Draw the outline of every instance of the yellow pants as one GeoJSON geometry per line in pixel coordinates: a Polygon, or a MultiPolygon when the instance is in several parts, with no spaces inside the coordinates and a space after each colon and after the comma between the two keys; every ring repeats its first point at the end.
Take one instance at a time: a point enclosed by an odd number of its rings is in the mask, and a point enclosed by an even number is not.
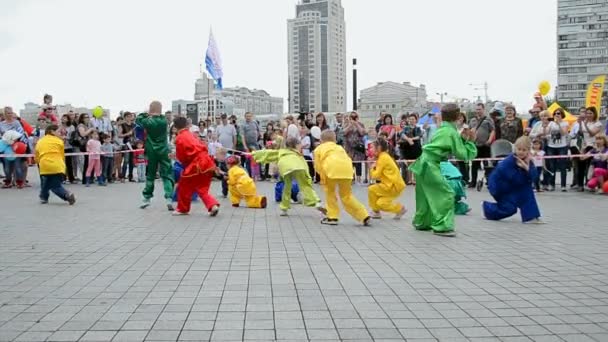
{"type": "MultiPolygon", "coordinates": [[[[244,194],[240,191],[238,186],[229,186],[229,192],[231,204],[236,205],[240,204],[241,200],[244,200],[247,207],[250,208],[262,208],[262,202],[264,197],[256,195],[248,195],[244,194]]],[[[246,193],[252,193],[247,191],[246,193]]],[[[255,194],[255,190],[253,193],[255,194]]]]}
{"type": "Polygon", "coordinates": [[[380,211],[398,214],[402,211],[403,205],[399,203],[394,202],[400,195],[402,193],[391,189],[387,189],[380,184],[375,184],[368,187],[368,199],[370,207],[374,212],[380,212],[380,211]]]}
{"type": "Polygon", "coordinates": [[[348,179],[340,180],[332,180],[328,179],[323,186],[323,189],[326,195],[326,200],[327,218],[332,219],[338,219],[339,217],[340,211],[336,194],[336,189],[341,201],[347,213],[351,215],[355,219],[360,222],[363,222],[369,215],[364,205],[359,201],[356,198],[352,193],[352,180],[348,179]]]}

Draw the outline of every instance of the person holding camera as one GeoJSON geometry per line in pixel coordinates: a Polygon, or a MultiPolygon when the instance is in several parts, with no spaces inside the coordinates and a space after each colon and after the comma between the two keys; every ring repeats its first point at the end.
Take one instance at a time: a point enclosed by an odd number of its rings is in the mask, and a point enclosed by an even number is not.
{"type": "Polygon", "coordinates": [[[363,167],[363,163],[366,159],[366,149],[363,141],[366,134],[365,127],[359,120],[359,116],[356,112],[352,112],[347,122],[345,122],[344,131],[344,147],[347,153],[352,160],[355,171],[355,179],[357,183],[361,183],[361,178],[363,167]]]}

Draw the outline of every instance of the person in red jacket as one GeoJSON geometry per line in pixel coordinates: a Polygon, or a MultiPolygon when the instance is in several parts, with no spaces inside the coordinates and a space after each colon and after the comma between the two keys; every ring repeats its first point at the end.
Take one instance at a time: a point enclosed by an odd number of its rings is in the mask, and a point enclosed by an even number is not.
{"type": "Polygon", "coordinates": [[[219,204],[215,198],[209,193],[210,186],[215,173],[216,167],[214,160],[208,153],[207,147],[187,129],[188,123],[186,118],[179,117],[174,120],[174,126],[179,130],[175,139],[176,153],[176,158],[183,166],[184,170],[180,178],[177,190],[177,200],[178,198],[177,210],[172,214],[177,216],[188,215],[190,208],[192,199],[192,195],[196,192],[212,217],[216,216],[219,211],[219,204]]]}

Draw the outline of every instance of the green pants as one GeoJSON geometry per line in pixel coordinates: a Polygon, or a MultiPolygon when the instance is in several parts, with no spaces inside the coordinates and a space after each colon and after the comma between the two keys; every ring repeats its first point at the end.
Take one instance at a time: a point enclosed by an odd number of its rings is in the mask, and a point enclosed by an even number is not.
{"type": "Polygon", "coordinates": [[[283,189],[282,198],[280,205],[280,210],[287,210],[291,208],[291,197],[292,181],[295,180],[298,185],[303,198],[303,203],[305,206],[312,207],[316,206],[320,201],[320,199],[312,187],[312,180],[309,174],[308,170],[297,170],[282,177],[284,181],[284,185],[283,189]]]}
{"type": "Polygon", "coordinates": [[[413,221],[413,225],[419,230],[432,230],[439,233],[446,233],[454,230],[455,200],[455,193],[451,187],[442,175],[438,164],[428,162],[423,171],[416,175],[416,197],[416,212],[413,221]]]}
{"type": "Polygon", "coordinates": [[[172,174],[172,168],[170,159],[166,153],[159,154],[153,153],[147,153],[148,163],[146,173],[146,183],[143,192],[143,197],[146,199],[152,199],[154,192],[154,187],[157,171],[159,171],[161,179],[163,183],[163,188],[166,199],[172,199],[174,187],[174,182],[172,174]]]}

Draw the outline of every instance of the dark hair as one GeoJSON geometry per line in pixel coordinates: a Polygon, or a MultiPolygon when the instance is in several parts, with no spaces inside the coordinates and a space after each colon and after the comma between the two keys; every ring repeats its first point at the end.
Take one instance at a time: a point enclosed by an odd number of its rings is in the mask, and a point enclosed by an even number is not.
{"type": "Polygon", "coordinates": [[[319,113],[315,116],[315,120],[314,125],[317,125],[318,119],[320,117],[324,118],[323,119],[323,123],[322,126],[318,127],[322,130],[324,130],[328,128],[329,127],[327,121],[327,120],[324,114],[323,113],[319,113]]]}
{"type": "Polygon", "coordinates": [[[587,106],[586,111],[591,111],[594,115],[594,121],[597,121],[598,119],[598,115],[597,108],[595,107],[588,107],[587,106]]]}
{"type": "Polygon", "coordinates": [[[387,118],[390,118],[391,122],[391,125],[395,124],[394,123],[393,118],[391,114],[387,114],[383,117],[382,122],[382,124],[385,125],[386,123],[387,118]]]}
{"type": "Polygon", "coordinates": [[[383,138],[378,138],[374,143],[374,147],[378,150],[382,152],[388,152],[389,150],[389,145],[387,141],[383,138]]]}
{"type": "Polygon", "coordinates": [[[144,142],[141,140],[136,140],[134,144],[134,146],[138,146],[136,145],[140,144],[144,145],[144,142]]]}
{"type": "Polygon", "coordinates": [[[43,102],[46,102],[47,98],[48,99],[52,101],[52,97],[53,99],[52,95],[48,94],[45,94],[43,97],[43,102]]]}
{"type": "Polygon", "coordinates": [[[54,132],[58,130],[58,126],[54,124],[51,124],[46,127],[45,132],[54,132]]]}
{"type": "Polygon", "coordinates": [[[87,113],[81,113],[79,116],[78,120],[78,124],[84,124],[85,119],[89,116],[87,113]]]}
{"type": "Polygon", "coordinates": [[[123,113],[123,118],[126,118],[128,116],[132,116],[133,114],[133,113],[126,111],[128,112],[123,113]]]}
{"type": "Polygon", "coordinates": [[[185,128],[188,126],[188,122],[187,118],[183,117],[178,117],[173,120],[173,124],[176,129],[180,130],[185,128]]]}
{"type": "Polygon", "coordinates": [[[485,110],[485,104],[482,103],[478,103],[475,105],[480,106],[485,110]]]}
{"type": "Polygon", "coordinates": [[[540,144],[541,149],[543,149],[543,144],[542,140],[538,139],[534,139],[532,143],[532,145],[537,144],[537,143],[540,144]]]}
{"type": "Polygon", "coordinates": [[[443,121],[449,122],[453,122],[457,120],[457,119],[460,115],[460,109],[458,105],[454,103],[448,103],[441,108],[441,116],[443,121]]]}

